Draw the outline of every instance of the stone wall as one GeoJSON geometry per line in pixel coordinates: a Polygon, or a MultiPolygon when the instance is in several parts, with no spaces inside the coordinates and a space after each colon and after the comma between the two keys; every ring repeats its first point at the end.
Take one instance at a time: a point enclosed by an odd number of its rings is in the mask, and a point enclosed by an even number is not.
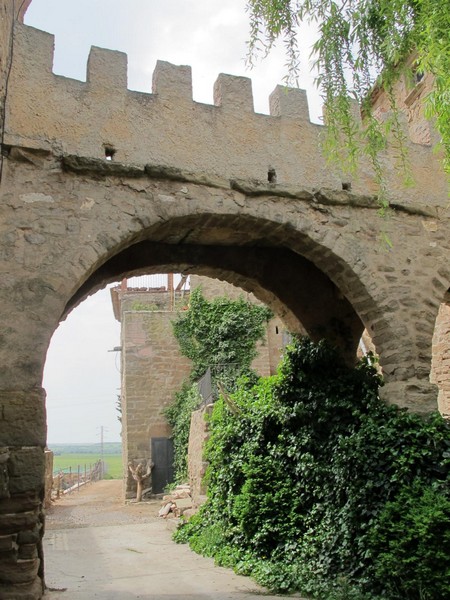
{"type": "MultiPolygon", "coordinates": [[[[319,145],[324,128],[310,123],[305,92],[277,87],[271,98],[271,115],[258,115],[253,110],[250,80],[221,74],[216,84],[214,106],[192,102],[190,68],[158,63],[150,94],[126,90],[126,57],[122,53],[93,48],[89,59],[86,83],[52,74],[53,36],[16,22],[12,63],[6,100],[0,204],[1,341],[0,348],[0,432],[2,443],[2,495],[0,502],[0,534],[5,550],[0,557],[1,598],[39,598],[42,592],[42,505],[44,489],[45,393],[41,387],[47,346],[60,320],[83,299],[107,283],[140,273],[186,272],[223,279],[250,292],[273,309],[293,332],[303,327],[313,339],[325,338],[337,344],[347,361],[354,361],[357,343],[365,326],[379,355],[386,382],[381,394],[387,399],[422,414],[436,408],[437,389],[430,381],[432,339],[438,312],[450,284],[450,234],[447,179],[430,145],[407,142],[416,187],[405,189],[395,161],[396,148],[388,148],[382,158],[392,210],[387,220],[377,218],[376,183],[369,165],[363,161],[348,191],[347,178],[324,160],[319,145]],[[386,247],[380,240],[381,231],[393,242],[393,248],[386,247]],[[275,169],[278,183],[268,182],[268,172],[275,169]],[[114,150],[114,161],[104,160],[114,150]]],[[[6,57],[0,69],[0,90],[4,97],[11,29],[6,19],[0,27],[0,48],[6,57]]],[[[0,0],[0,15],[9,18],[11,5],[11,0],[0,0]]]]}
{"type": "MultiPolygon", "coordinates": [[[[436,142],[430,120],[425,117],[424,110],[424,100],[433,88],[434,79],[430,73],[424,73],[418,72],[414,67],[414,57],[411,57],[407,64],[408,72],[404,73],[396,83],[394,87],[394,93],[400,114],[404,119],[410,139],[416,144],[429,145],[436,142]]],[[[379,119],[384,120],[389,113],[390,109],[388,98],[386,94],[376,91],[373,98],[373,105],[374,115],[379,119]]]]}
{"type": "MultiPolygon", "coordinates": [[[[151,460],[151,437],[170,437],[171,431],[163,412],[165,408],[173,402],[174,392],[179,390],[184,379],[188,377],[190,370],[190,361],[181,355],[178,345],[173,335],[171,322],[176,318],[176,313],[157,311],[126,311],[122,315],[122,433],[122,440],[125,466],[130,461],[151,460]]],[[[128,496],[134,495],[135,483],[129,473],[126,490],[128,496]]]]}
{"type": "Polygon", "coordinates": [[[188,469],[189,481],[193,503],[195,508],[201,505],[205,498],[206,492],[206,487],[204,483],[204,478],[206,471],[207,463],[204,459],[204,447],[209,435],[209,430],[206,418],[212,411],[212,405],[208,405],[192,413],[191,418],[188,451],[188,469]]]}
{"type": "Polygon", "coordinates": [[[438,404],[439,411],[444,415],[450,417],[450,294],[446,294],[447,301],[441,304],[436,322],[436,326],[433,341],[433,359],[431,376],[431,380],[439,387],[438,404]]]}
{"type": "MultiPolygon", "coordinates": [[[[192,101],[192,79],[190,67],[173,65],[159,60],[153,76],[152,90],[146,93],[127,90],[127,56],[120,52],[92,47],[87,66],[87,82],[81,82],[52,74],[54,39],[50,34],[19,24],[16,29],[13,67],[8,88],[15,101],[8,104],[5,137],[5,144],[102,159],[113,150],[115,161],[132,165],[164,166],[193,173],[206,173],[211,177],[237,180],[250,178],[268,183],[269,171],[276,171],[277,185],[291,185],[298,188],[330,188],[342,191],[343,176],[338,167],[333,168],[323,159],[320,142],[323,127],[310,123],[306,92],[277,86],[270,98],[271,116],[254,113],[251,83],[247,78],[220,74],[214,87],[214,107],[192,101]]],[[[430,148],[417,148],[411,143],[411,159],[414,172],[420,174],[416,185],[405,198],[402,179],[388,155],[384,161],[390,196],[395,201],[423,204],[425,197],[428,204],[444,206],[442,195],[446,193],[446,178],[436,178],[430,188],[430,148]]],[[[371,166],[361,163],[357,177],[351,178],[352,191],[362,194],[374,193],[376,189],[371,166]]]]}

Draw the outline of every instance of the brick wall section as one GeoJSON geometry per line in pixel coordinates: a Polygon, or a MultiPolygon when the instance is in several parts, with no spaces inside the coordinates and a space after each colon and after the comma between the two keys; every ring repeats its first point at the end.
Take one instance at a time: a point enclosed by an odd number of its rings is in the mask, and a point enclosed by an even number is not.
{"type": "Polygon", "coordinates": [[[450,417],[450,297],[448,301],[441,304],[436,323],[435,331],[433,339],[433,357],[431,377],[430,378],[433,383],[437,384],[439,389],[438,402],[439,411],[443,414],[450,417]]]}
{"type": "MultiPolygon", "coordinates": [[[[171,432],[163,413],[164,408],[173,402],[173,393],[179,390],[184,379],[188,377],[190,370],[190,361],[180,354],[178,344],[173,336],[171,323],[177,314],[170,312],[127,311],[122,314],[122,384],[123,438],[124,465],[133,460],[151,460],[151,437],[169,437],[171,432]]],[[[135,483],[129,475],[127,486],[128,495],[133,495],[135,483]]]]}

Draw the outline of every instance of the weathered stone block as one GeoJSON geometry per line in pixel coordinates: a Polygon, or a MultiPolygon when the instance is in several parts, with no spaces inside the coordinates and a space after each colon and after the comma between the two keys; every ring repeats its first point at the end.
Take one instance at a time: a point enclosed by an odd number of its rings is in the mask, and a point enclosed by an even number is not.
{"type": "Polygon", "coordinates": [[[0,391],[0,437],[3,446],[45,446],[46,438],[45,391],[42,389],[25,390],[0,391]]]}
{"type": "Polygon", "coordinates": [[[177,66],[165,61],[158,60],[153,74],[152,87],[153,93],[164,99],[167,98],[173,98],[180,101],[185,100],[192,101],[192,74],[190,66],[177,66]]]}
{"type": "Polygon", "coordinates": [[[121,52],[92,46],[89,55],[87,67],[87,82],[94,87],[102,87],[114,92],[114,95],[126,93],[127,85],[127,55],[121,52]]]}
{"type": "Polygon", "coordinates": [[[9,476],[9,490],[12,495],[24,493],[33,490],[42,490],[44,481],[45,469],[45,458],[43,449],[40,447],[27,447],[13,450],[12,449],[10,460],[8,464],[9,476]]]}
{"type": "Polygon", "coordinates": [[[27,583],[31,584],[37,578],[40,563],[40,559],[33,559],[25,560],[17,559],[19,560],[1,561],[0,564],[0,583],[7,583],[11,584],[22,583],[27,583]]]}
{"type": "Polygon", "coordinates": [[[0,515],[0,535],[3,535],[20,532],[22,530],[33,530],[39,522],[39,511],[31,511],[29,512],[22,513],[4,514],[0,515]]]}
{"type": "Polygon", "coordinates": [[[33,544],[38,544],[42,537],[42,529],[43,531],[42,523],[38,522],[32,529],[24,530],[19,532],[17,537],[17,541],[19,545],[33,544]]]}
{"type": "Polygon", "coordinates": [[[0,500],[0,514],[7,514],[16,512],[19,513],[33,511],[41,506],[41,501],[39,491],[29,492],[30,493],[21,494],[6,498],[0,500]]]}
{"type": "Polygon", "coordinates": [[[24,560],[28,560],[38,558],[37,544],[22,544],[18,549],[18,558],[24,560]]]}
{"type": "Polygon", "coordinates": [[[216,106],[222,107],[226,110],[233,111],[237,113],[253,112],[253,98],[251,80],[245,77],[241,77],[224,74],[220,74],[214,85],[214,102],[216,106]]]}
{"type": "Polygon", "coordinates": [[[437,386],[426,381],[420,380],[410,380],[408,381],[394,381],[386,383],[380,390],[380,397],[390,403],[396,404],[401,407],[405,407],[418,414],[428,414],[437,410],[437,402],[438,390],[437,386]]]}
{"type": "Polygon", "coordinates": [[[1,600],[40,600],[43,595],[43,584],[39,576],[32,583],[22,584],[2,584],[1,593],[1,600]]]}
{"type": "Polygon", "coordinates": [[[273,116],[291,117],[292,118],[301,119],[309,121],[310,120],[308,103],[306,92],[305,90],[290,88],[284,86],[278,85],[269,97],[270,113],[273,116]]]}
{"type": "Polygon", "coordinates": [[[17,550],[17,535],[13,534],[8,534],[10,535],[4,535],[0,536],[0,552],[10,552],[16,550],[17,550]]]}

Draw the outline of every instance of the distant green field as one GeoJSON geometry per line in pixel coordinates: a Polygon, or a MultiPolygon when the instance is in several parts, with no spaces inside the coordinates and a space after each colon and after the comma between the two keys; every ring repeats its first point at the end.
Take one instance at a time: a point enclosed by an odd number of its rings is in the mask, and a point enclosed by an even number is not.
{"type": "MultiPolygon", "coordinates": [[[[66,472],[71,467],[73,473],[78,472],[78,466],[80,466],[80,470],[83,474],[84,472],[85,465],[87,470],[97,462],[101,457],[101,453],[81,453],[75,454],[69,453],[54,455],[54,461],[53,472],[63,470],[66,472]]],[[[106,476],[115,479],[121,479],[123,475],[122,456],[117,454],[104,454],[103,458],[106,465],[106,476]]]]}

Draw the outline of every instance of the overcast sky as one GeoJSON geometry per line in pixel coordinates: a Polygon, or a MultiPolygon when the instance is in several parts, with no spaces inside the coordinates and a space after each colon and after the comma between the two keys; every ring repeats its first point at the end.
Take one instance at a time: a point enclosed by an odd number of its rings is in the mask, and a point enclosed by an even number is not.
{"type": "MultiPolygon", "coordinates": [[[[158,59],[192,66],[194,100],[212,104],[213,84],[220,72],[251,77],[256,111],[268,114],[268,97],[278,83],[283,83],[285,59],[280,48],[250,71],[245,66],[248,17],[245,11],[246,0],[33,0],[25,18],[25,23],[55,34],[54,73],[85,81],[87,56],[91,45],[123,51],[128,54],[128,88],[151,93],[152,72],[158,59]]],[[[100,441],[100,428],[105,427],[105,441],[120,441],[120,425],[115,407],[120,388],[119,354],[107,351],[120,344],[120,328],[113,315],[109,290],[103,290],[87,300],[70,314],[55,332],[48,353],[43,384],[47,391],[48,443],[83,443],[100,441]]],[[[307,89],[312,120],[317,122],[320,114],[320,103],[305,60],[300,86],[307,89]]],[[[299,39],[307,59],[312,41],[308,31],[302,31],[299,39]]]]}

